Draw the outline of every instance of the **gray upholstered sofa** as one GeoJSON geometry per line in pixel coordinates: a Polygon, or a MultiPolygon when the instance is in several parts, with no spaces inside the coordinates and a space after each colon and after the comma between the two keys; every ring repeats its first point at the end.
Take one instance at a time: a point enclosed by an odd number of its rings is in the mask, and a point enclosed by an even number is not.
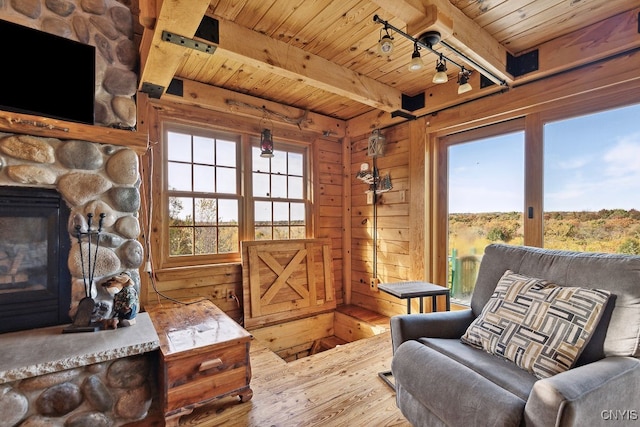
{"type": "Polygon", "coordinates": [[[496,244],[486,247],[469,310],[395,316],[391,320],[393,351],[392,370],[396,386],[398,406],[406,418],[415,426],[557,426],[640,425],[640,257],[559,251],[496,244]],[[562,287],[593,288],[611,292],[611,296],[601,308],[600,315],[575,363],[562,372],[541,378],[510,360],[464,342],[460,339],[471,330],[470,325],[482,328],[482,322],[496,306],[498,290],[507,270],[526,276],[548,280],[562,287]],[[488,303],[492,310],[482,310],[488,303]]]}

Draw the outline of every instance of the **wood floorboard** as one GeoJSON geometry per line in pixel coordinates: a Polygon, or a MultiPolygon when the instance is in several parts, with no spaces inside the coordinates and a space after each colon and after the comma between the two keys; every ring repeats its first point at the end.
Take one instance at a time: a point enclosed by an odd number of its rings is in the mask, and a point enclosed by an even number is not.
{"type": "Polygon", "coordinates": [[[378,372],[388,370],[391,362],[391,350],[390,333],[382,334],[343,345],[317,354],[287,363],[256,340],[251,342],[252,387],[254,394],[249,402],[239,403],[237,398],[225,398],[199,408],[181,418],[180,426],[218,427],[309,426],[393,426],[406,427],[410,426],[395,405],[395,392],[379,378],[378,372]]]}

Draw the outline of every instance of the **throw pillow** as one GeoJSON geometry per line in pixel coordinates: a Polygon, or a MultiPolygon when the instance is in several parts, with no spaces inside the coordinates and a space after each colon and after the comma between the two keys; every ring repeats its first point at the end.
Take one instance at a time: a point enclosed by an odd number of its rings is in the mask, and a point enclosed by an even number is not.
{"type": "Polygon", "coordinates": [[[599,321],[610,294],[608,291],[575,287],[562,287],[544,280],[530,277],[507,270],[500,280],[492,296],[483,309],[481,315],[473,321],[462,338],[463,342],[509,360],[539,378],[545,378],[570,369],[574,364],[591,337],[599,321]]]}

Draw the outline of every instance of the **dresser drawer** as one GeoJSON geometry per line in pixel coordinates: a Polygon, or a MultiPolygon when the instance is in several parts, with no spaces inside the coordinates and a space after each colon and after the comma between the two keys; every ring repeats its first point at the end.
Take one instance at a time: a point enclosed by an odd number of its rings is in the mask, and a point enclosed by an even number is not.
{"type": "Polygon", "coordinates": [[[165,360],[167,388],[169,390],[189,382],[219,374],[223,372],[233,370],[248,365],[248,344],[243,343],[233,345],[217,347],[208,351],[202,351],[195,354],[187,353],[180,357],[173,357],[165,360]]]}

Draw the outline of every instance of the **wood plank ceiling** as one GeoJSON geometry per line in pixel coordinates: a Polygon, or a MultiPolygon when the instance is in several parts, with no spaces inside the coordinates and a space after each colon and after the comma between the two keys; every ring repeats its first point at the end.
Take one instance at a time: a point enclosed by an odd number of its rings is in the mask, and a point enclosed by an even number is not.
{"type": "MultiPolygon", "coordinates": [[[[190,80],[273,101],[344,120],[349,120],[374,110],[391,112],[402,109],[401,94],[411,96],[425,93],[426,105],[417,112],[434,111],[592,61],[640,47],[638,28],[639,0],[343,0],[328,1],[288,0],[193,0],[188,2],[140,0],[141,20],[145,28],[147,58],[144,46],[141,86],[147,81],[165,88],[173,77],[190,80]],[[431,82],[438,55],[421,49],[424,68],[416,73],[407,70],[413,48],[412,42],[391,31],[395,44],[393,53],[387,57],[379,55],[377,47],[383,26],[372,21],[375,14],[415,38],[428,29],[439,29],[445,42],[506,80],[506,87],[495,85],[481,89],[477,71],[472,74],[473,91],[457,95],[457,67],[448,65],[449,83],[436,85],[431,82]],[[214,53],[210,54],[161,41],[160,31],[165,30],[191,39],[204,13],[219,21],[219,43],[214,53]],[[507,55],[519,57],[538,48],[538,69],[518,76],[506,71],[507,55]]],[[[434,49],[465,65],[455,53],[439,44],[434,49]]]]}

